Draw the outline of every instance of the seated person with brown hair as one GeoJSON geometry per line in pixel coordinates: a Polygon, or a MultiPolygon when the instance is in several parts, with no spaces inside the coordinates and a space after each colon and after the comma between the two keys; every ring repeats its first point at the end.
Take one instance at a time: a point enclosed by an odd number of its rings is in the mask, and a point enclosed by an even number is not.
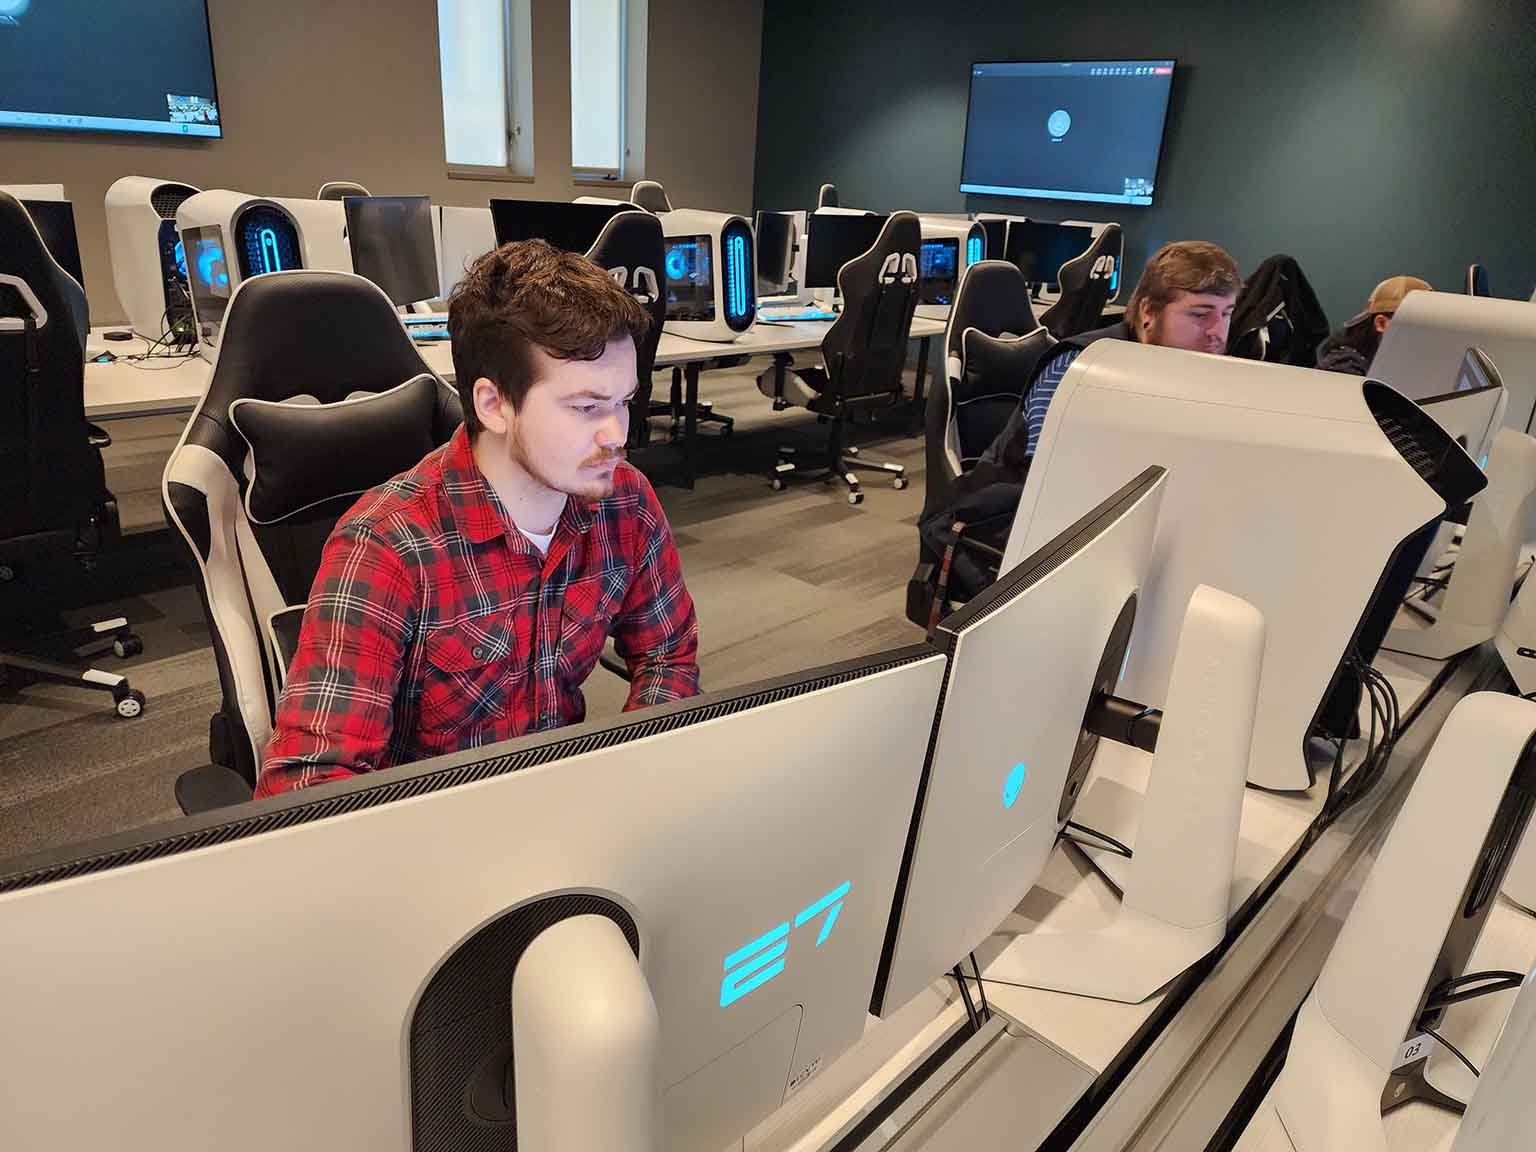
{"type": "Polygon", "coordinates": [[[581,688],[610,635],[632,674],[626,709],[676,700],[699,692],[696,618],[669,526],[650,484],[624,460],[629,401],[636,389],[636,343],[651,322],[639,302],[590,261],[534,240],[502,246],[477,260],[452,293],[448,324],[464,425],[414,468],[365,494],[339,522],[326,543],[257,784],[257,797],[582,721],[586,708],[581,688]]]}

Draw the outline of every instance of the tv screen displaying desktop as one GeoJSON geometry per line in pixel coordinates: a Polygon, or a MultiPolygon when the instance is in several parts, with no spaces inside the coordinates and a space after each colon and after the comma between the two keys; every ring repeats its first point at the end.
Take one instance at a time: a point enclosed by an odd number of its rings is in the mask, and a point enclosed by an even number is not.
{"type": "Polygon", "coordinates": [[[960,191],[970,193],[1144,206],[1152,204],[1175,64],[1173,60],[1026,62],[972,64],[960,191]]]}
{"type": "Polygon", "coordinates": [[[0,0],[0,127],[163,134],[206,137],[222,136],[206,0],[146,0],[136,3],[103,3],[98,0],[0,0]]]}

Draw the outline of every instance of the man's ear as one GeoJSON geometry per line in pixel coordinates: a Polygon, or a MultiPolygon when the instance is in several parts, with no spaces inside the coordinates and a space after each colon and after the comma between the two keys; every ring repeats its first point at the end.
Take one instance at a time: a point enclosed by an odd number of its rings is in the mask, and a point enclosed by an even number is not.
{"type": "Polygon", "coordinates": [[[1387,314],[1378,314],[1373,317],[1373,325],[1375,332],[1379,335],[1384,334],[1391,322],[1391,316],[1387,314]]]}
{"type": "Polygon", "coordinates": [[[487,377],[481,377],[476,380],[472,389],[472,396],[474,411],[482,427],[496,435],[505,435],[508,429],[508,422],[504,413],[502,397],[496,384],[487,377]]]}

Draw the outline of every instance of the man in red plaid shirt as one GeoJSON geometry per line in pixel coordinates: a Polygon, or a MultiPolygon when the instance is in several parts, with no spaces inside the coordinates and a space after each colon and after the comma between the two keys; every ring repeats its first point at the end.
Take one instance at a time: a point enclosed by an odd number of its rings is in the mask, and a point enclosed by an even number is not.
{"type": "Polygon", "coordinates": [[[255,793],[262,796],[581,721],[585,715],[582,685],[610,635],[632,674],[627,710],[697,694],[697,620],[666,519],[647,479],[623,460],[629,401],[636,388],[636,342],[648,328],[649,316],[632,296],[589,261],[536,240],[501,247],[478,260],[453,292],[448,313],[454,366],[465,419],[450,441],[409,470],[363,496],[338,523],[323,551],[255,793]]]}

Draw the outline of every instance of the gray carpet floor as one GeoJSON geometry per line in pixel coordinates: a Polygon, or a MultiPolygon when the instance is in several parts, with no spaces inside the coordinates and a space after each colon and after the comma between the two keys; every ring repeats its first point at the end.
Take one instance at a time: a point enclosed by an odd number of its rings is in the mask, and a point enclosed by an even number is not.
{"type": "MultiPolygon", "coordinates": [[[[775,414],[755,388],[751,369],[705,374],[701,394],[738,421],[730,439],[708,424],[701,429],[700,479],[692,492],[667,482],[677,470],[663,421],[654,421],[655,444],[632,458],[653,478],[679,544],[685,575],[700,617],[701,671],[706,689],[726,688],[918,640],[922,632],[904,619],[904,587],[916,558],[915,518],[922,504],[922,438],[909,436],[905,413],[855,428],[852,438],[871,457],[906,464],[912,485],[900,492],[875,472],[864,472],[866,497],[861,507],[848,504],[842,486],[813,481],[774,493],[767,482],[777,444],[790,444],[811,455],[827,433],[802,411],[775,414]]],[[[114,718],[107,695],[39,684],[0,690],[0,872],[8,860],[175,817],[172,786],[178,773],[206,761],[208,720],[219,694],[206,623],[185,555],[163,526],[159,495],[160,472],[184,425],[180,417],[156,417],[111,423],[114,445],[107,451],[108,485],[116,494],[128,539],[89,576],[48,577],[68,609],[60,619],[77,624],[115,614],[126,615],[144,641],[144,653],[122,662],[107,654],[95,663],[126,675],[149,698],[145,715],[129,722],[114,718]]],[[[625,695],[622,681],[599,671],[586,684],[590,715],[618,713],[625,695]]]]}

